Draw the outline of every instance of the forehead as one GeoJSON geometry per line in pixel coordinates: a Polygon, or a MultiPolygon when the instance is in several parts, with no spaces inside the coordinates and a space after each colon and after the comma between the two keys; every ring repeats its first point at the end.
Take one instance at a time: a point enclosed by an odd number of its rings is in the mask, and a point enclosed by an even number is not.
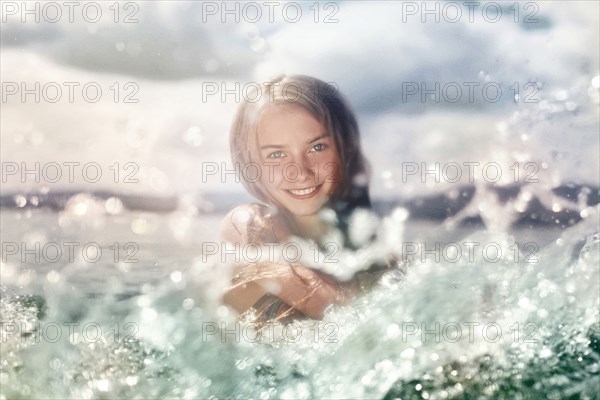
{"type": "Polygon", "coordinates": [[[302,107],[292,106],[273,106],[266,109],[263,113],[258,125],[257,133],[259,145],[275,143],[282,144],[292,144],[298,142],[305,142],[310,139],[327,133],[325,128],[312,114],[302,107]]]}

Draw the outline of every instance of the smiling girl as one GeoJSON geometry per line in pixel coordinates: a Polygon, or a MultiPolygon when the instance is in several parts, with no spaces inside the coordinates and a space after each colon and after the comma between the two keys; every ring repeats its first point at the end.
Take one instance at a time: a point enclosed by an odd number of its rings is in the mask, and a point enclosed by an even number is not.
{"type": "MultiPolygon", "coordinates": [[[[233,123],[230,136],[231,157],[238,173],[253,165],[260,172],[255,180],[241,175],[243,186],[260,202],[236,207],[226,216],[221,226],[221,237],[223,241],[239,245],[289,242],[296,238],[312,241],[323,246],[328,238],[341,235],[344,246],[352,247],[348,232],[348,220],[352,212],[359,207],[370,208],[368,189],[369,174],[368,164],[361,151],[358,126],[355,117],[343,98],[334,86],[312,77],[296,75],[279,77],[261,88],[262,92],[250,94],[247,98],[261,100],[254,102],[246,101],[241,104],[233,123]]],[[[345,304],[359,288],[355,279],[346,282],[338,281],[331,276],[298,263],[271,261],[267,262],[243,262],[235,267],[231,286],[224,296],[224,301],[240,313],[254,312],[261,321],[273,319],[286,320],[305,316],[320,319],[326,307],[332,304],[345,304]]]]}

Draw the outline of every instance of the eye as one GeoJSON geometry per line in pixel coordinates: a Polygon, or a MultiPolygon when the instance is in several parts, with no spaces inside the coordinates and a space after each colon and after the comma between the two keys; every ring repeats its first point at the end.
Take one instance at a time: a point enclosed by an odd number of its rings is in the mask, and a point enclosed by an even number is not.
{"type": "Polygon", "coordinates": [[[281,158],[283,157],[283,153],[281,151],[277,151],[275,152],[274,152],[269,155],[268,154],[268,158],[281,158]]]}
{"type": "Polygon", "coordinates": [[[326,146],[326,145],[322,143],[318,143],[313,146],[312,149],[313,150],[317,152],[321,152],[321,151],[325,150],[326,146]]]}

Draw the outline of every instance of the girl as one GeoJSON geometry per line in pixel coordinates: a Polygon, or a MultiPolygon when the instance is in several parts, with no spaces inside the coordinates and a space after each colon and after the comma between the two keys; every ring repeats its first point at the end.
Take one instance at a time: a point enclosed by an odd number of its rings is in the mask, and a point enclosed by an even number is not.
{"type": "MultiPolygon", "coordinates": [[[[301,75],[281,76],[263,86],[260,92],[249,94],[246,98],[259,100],[254,102],[246,101],[241,104],[233,123],[230,135],[231,156],[239,176],[253,167],[259,172],[257,179],[241,176],[243,185],[260,203],[238,206],[226,216],[221,226],[221,240],[238,245],[273,243],[284,243],[295,237],[311,240],[321,244],[336,233],[341,233],[343,246],[354,247],[348,236],[348,218],[357,207],[370,208],[370,201],[368,192],[369,166],[360,149],[359,132],[355,117],[336,87],[317,79],[301,75]]],[[[256,313],[258,320],[265,321],[272,319],[288,320],[305,316],[320,319],[326,307],[332,304],[344,304],[358,289],[357,281],[341,282],[326,274],[297,263],[281,262],[255,262],[236,265],[231,286],[224,297],[225,302],[241,313],[256,313]]]]}

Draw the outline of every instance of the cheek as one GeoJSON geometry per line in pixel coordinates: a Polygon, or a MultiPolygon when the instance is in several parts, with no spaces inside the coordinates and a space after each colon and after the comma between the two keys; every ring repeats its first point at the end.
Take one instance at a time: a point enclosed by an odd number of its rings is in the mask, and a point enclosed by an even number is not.
{"type": "Polygon", "coordinates": [[[282,163],[272,162],[268,164],[261,164],[261,183],[267,188],[274,188],[280,186],[284,179],[283,174],[283,167],[282,163]]]}
{"type": "Polygon", "coordinates": [[[319,161],[319,175],[322,176],[325,182],[330,182],[336,184],[339,182],[341,174],[341,163],[339,159],[335,154],[331,154],[324,157],[319,161]]]}

